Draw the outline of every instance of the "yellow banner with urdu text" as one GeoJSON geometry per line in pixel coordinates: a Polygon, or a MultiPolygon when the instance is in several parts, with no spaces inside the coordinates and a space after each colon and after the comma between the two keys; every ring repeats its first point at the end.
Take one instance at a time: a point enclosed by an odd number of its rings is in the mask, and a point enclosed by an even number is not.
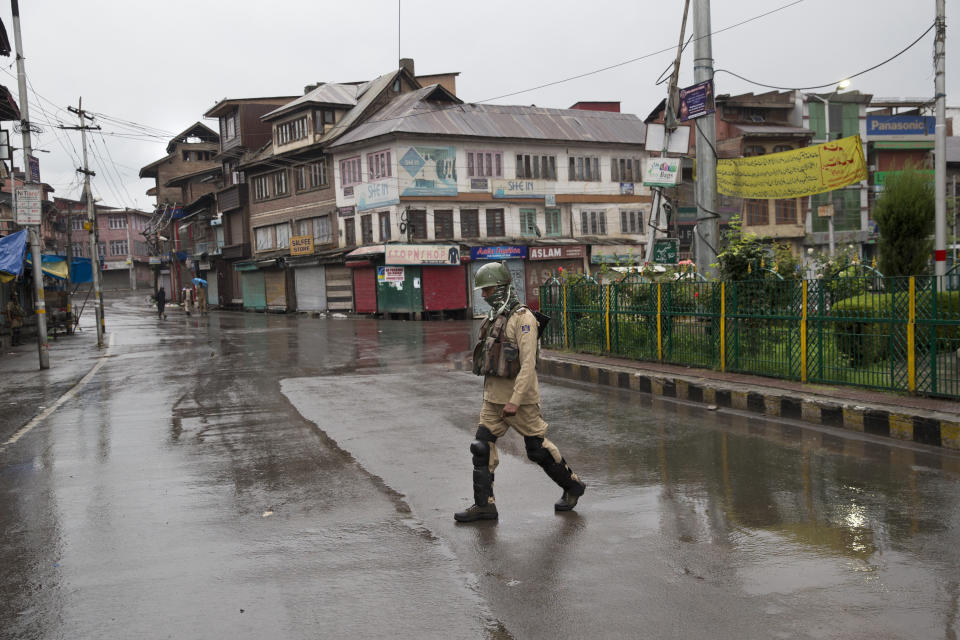
{"type": "Polygon", "coordinates": [[[789,151],[747,158],[719,159],[717,163],[717,188],[721,194],[745,198],[768,199],[798,198],[835,190],[868,178],[861,137],[856,135],[832,141],[789,151]]]}

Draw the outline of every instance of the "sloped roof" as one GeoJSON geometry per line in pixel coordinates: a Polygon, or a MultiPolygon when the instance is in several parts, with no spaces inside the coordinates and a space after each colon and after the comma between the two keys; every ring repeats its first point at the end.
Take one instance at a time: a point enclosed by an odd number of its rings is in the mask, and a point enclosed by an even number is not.
{"type": "Polygon", "coordinates": [[[389,134],[440,135],[561,141],[576,143],[601,143],[644,144],[646,126],[636,115],[622,113],[544,108],[532,106],[512,106],[463,103],[437,85],[433,85],[400,96],[368,120],[345,134],[331,146],[337,147],[389,134]]]}
{"type": "Polygon", "coordinates": [[[0,121],[16,121],[21,119],[21,115],[17,104],[11,93],[6,86],[0,85],[0,121]]]}
{"type": "Polygon", "coordinates": [[[241,98],[225,98],[219,101],[204,114],[204,118],[215,118],[240,105],[249,104],[275,104],[280,105],[285,104],[290,101],[296,99],[296,96],[277,96],[275,97],[241,98]]]}
{"type": "Polygon", "coordinates": [[[352,107],[357,104],[357,98],[370,82],[355,84],[344,84],[334,83],[322,84],[300,97],[264,115],[261,120],[269,121],[280,117],[295,110],[299,107],[306,104],[329,105],[352,107]]]}
{"type": "Polygon", "coordinates": [[[361,86],[356,105],[346,113],[340,121],[323,135],[320,142],[325,145],[329,145],[333,141],[341,137],[361,118],[366,114],[373,103],[400,75],[405,75],[414,86],[420,86],[416,79],[402,68],[383,75],[361,86]]]}
{"type": "Polygon", "coordinates": [[[166,148],[168,154],[173,153],[177,144],[186,142],[188,138],[195,137],[199,138],[204,142],[219,143],[219,134],[202,123],[198,121],[179,134],[170,139],[166,148]]]}

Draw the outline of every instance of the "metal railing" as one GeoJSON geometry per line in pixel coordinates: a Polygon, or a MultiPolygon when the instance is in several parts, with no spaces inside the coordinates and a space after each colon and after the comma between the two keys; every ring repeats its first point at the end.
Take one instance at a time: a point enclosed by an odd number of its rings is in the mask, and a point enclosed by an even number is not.
{"type": "Polygon", "coordinates": [[[564,282],[553,279],[540,289],[541,312],[554,317],[542,339],[547,347],[820,383],[850,385],[960,399],[960,293],[944,278],[922,276],[897,278],[873,275],[822,280],[775,280],[704,282],[687,279],[655,283],[635,275],[605,286],[591,280],[564,282]]]}

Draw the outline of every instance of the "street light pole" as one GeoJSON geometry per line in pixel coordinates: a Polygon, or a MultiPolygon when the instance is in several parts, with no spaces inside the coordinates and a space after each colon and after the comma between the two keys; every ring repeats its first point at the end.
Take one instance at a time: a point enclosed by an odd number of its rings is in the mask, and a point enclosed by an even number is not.
{"type": "MultiPolygon", "coordinates": [[[[39,360],[39,366],[41,370],[49,368],[49,346],[47,338],[47,324],[43,279],[40,235],[42,224],[30,225],[29,234],[32,257],[32,271],[35,294],[35,309],[37,320],[37,333],[39,360]]],[[[25,70],[23,58],[18,0],[11,0],[12,14],[15,39],[17,72],[21,117],[21,129],[23,145],[24,186],[30,182],[30,159],[32,155],[31,138],[31,127],[29,115],[25,70]]],[[[14,175],[12,188],[14,199],[16,196],[16,179],[14,175]]],[[[41,198],[41,219],[42,217],[42,196],[41,198]]]]}
{"type": "Polygon", "coordinates": [[[935,219],[934,264],[936,276],[943,276],[946,272],[946,148],[945,87],[945,0],[936,0],[936,30],[934,60],[935,72],[935,110],[936,116],[934,170],[935,174],[935,219]]]}
{"type": "MultiPolygon", "coordinates": [[[[815,94],[806,94],[808,97],[816,99],[823,103],[825,116],[824,120],[825,128],[825,142],[829,142],[831,138],[830,135],[830,99],[834,96],[841,90],[849,86],[849,80],[843,80],[832,93],[825,98],[815,94]]],[[[828,233],[829,253],[830,257],[835,256],[834,211],[828,217],[828,233]]]]}

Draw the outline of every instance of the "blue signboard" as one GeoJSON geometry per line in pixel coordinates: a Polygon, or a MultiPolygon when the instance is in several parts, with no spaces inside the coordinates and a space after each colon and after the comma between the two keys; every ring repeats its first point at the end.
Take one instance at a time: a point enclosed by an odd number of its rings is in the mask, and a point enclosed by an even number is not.
{"type": "Polygon", "coordinates": [[[411,147],[400,157],[399,164],[403,170],[400,174],[400,196],[456,196],[458,192],[455,165],[456,152],[454,147],[411,147]]]}
{"type": "Polygon", "coordinates": [[[878,136],[933,136],[935,132],[936,118],[932,116],[904,115],[894,116],[879,116],[867,115],[867,136],[871,137],[878,136]]]}
{"type": "Polygon", "coordinates": [[[470,256],[471,260],[501,260],[523,258],[527,257],[527,246],[489,246],[487,247],[472,247],[470,251],[470,256]]]}

